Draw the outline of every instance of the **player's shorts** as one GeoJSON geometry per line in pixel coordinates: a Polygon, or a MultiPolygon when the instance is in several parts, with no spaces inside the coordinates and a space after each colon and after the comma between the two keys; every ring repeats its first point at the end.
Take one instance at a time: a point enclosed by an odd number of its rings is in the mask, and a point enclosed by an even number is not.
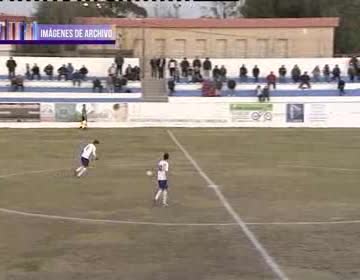
{"type": "Polygon", "coordinates": [[[165,190],[169,187],[168,186],[167,180],[158,180],[158,185],[160,189],[165,190]]]}
{"type": "Polygon", "coordinates": [[[88,167],[89,165],[89,159],[82,157],[81,158],[81,163],[84,167],[88,167]]]}

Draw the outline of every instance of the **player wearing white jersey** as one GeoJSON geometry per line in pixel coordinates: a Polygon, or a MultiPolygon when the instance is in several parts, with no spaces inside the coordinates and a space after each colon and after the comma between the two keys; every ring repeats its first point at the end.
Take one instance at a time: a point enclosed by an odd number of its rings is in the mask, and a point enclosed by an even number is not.
{"type": "Polygon", "coordinates": [[[154,201],[155,204],[159,199],[162,194],[163,196],[163,204],[164,206],[168,206],[167,202],[168,186],[168,178],[169,164],[168,162],[169,156],[168,152],[163,155],[163,160],[160,160],[158,163],[157,169],[158,189],[155,196],[154,201]]]}
{"type": "Polygon", "coordinates": [[[76,169],[75,172],[75,176],[80,177],[85,173],[89,165],[89,162],[94,159],[97,160],[96,151],[96,145],[100,143],[98,140],[94,140],[93,143],[91,143],[85,146],[81,153],[81,166],[76,169]]]}

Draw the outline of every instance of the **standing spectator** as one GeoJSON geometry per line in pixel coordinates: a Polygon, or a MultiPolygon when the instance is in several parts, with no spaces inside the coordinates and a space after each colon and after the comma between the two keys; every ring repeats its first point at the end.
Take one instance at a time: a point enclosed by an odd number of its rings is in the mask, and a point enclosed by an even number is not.
{"type": "Polygon", "coordinates": [[[305,89],[305,85],[307,89],[311,88],[310,81],[310,75],[309,77],[308,72],[304,72],[304,74],[300,76],[300,83],[299,88],[304,89],[305,89]]]}
{"type": "Polygon", "coordinates": [[[116,71],[115,75],[117,76],[118,74],[121,75],[122,75],[123,71],[124,57],[119,54],[115,57],[116,71]]]}
{"type": "Polygon", "coordinates": [[[157,59],[158,58],[154,57],[150,60],[151,72],[151,77],[153,78],[157,78],[158,74],[157,76],[158,73],[157,64],[157,59]]]}
{"type": "Polygon", "coordinates": [[[226,80],[227,71],[224,65],[222,65],[219,71],[220,77],[222,82],[225,82],[226,80]]]}
{"type": "Polygon", "coordinates": [[[125,73],[124,77],[129,80],[134,80],[135,76],[133,72],[133,70],[130,64],[129,63],[126,69],[125,68],[125,73]]]}
{"type": "Polygon", "coordinates": [[[108,71],[108,75],[115,77],[117,72],[116,73],[117,69],[116,66],[114,63],[109,67],[108,71]]]}
{"type": "Polygon", "coordinates": [[[319,66],[317,66],[313,69],[312,73],[314,82],[318,82],[320,81],[321,71],[319,66]]]}
{"type": "Polygon", "coordinates": [[[270,100],[270,88],[267,86],[265,86],[262,91],[262,99],[264,102],[267,101],[269,102],[270,100]]]}
{"type": "Polygon", "coordinates": [[[257,82],[259,81],[260,70],[257,65],[255,65],[252,71],[253,77],[254,77],[254,81],[257,82]]]}
{"type": "Polygon", "coordinates": [[[114,93],[114,81],[115,77],[113,76],[109,76],[111,75],[107,76],[106,81],[106,87],[108,92],[110,93],[114,93]]]}
{"type": "Polygon", "coordinates": [[[323,75],[326,82],[330,82],[330,68],[328,64],[326,64],[323,69],[323,75]]]}
{"type": "Polygon", "coordinates": [[[190,64],[186,57],[181,61],[180,65],[181,69],[181,76],[185,78],[187,78],[188,74],[188,70],[190,66],[190,64]]]}
{"type": "Polygon", "coordinates": [[[284,83],[286,80],[287,69],[286,68],[283,64],[279,69],[278,71],[279,75],[279,82],[284,83]]]}
{"type": "Polygon", "coordinates": [[[197,67],[194,67],[193,73],[192,82],[195,83],[203,82],[203,79],[201,73],[200,67],[196,66],[197,67]]]}
{"type": "Polygon", "coordinates": [[[81,86],[82,76],[80,72],[78,71],[80,70],[76,70],[74,74],[73,75],[72,82],[73,80],[73,86],[76,86],[77,83],[79,87],[81,86]]]}
{"type": "Polygon", "coordinates": [[[136,81],[140,81],[140,78],[141,70],[139,66],[135,66],[134,65],[133,70],[135,77],[134,77],[136,81]]]}
{"type": "Polygon", "coordinates": [[[67,70],[68,71],[66,66],[65,65],[64,63],[58,70],[57,73],[58,71],[58,79],[60,82],[62,76],[63,77],[65,78],[65,81],[69,80],[68,79],[68,74],[67,70]]]}
{"type": "Polygon", "coordinates": [[[203,63],[203,67],[204,73],[205,78],[209,78],[210,76],[210,72],[212,68],[212,64],[208,57],[207,57],[203,63]]]}
{"type": "Polygon", "coordinates": [[[270,72],[270,73],[266,78],[268,88],[270,88],[271,84],[273,87],[273,89],[276,89],[276,82],[277,78],[275,74],[272,72],[270,72]]]}
{"type": "Polygon", "coordinates": [[[196,56],[192,63],[193,70],[195,67],[198,67],[200,70],[202,65],[201,60],[197,57],[199,56],[196,56]]]}
{"type": "Polygon", "coordinates": [[[14,57],[10,57],[8,61],[7,59],[6,66],[8,69],[8,76],[10,80],[13,77],[15,77],[15,70],[17,66],[16,61],[12,58],[14,57]]]}
{"type": "Polygon", "coordinates": [[[180,70],[178,66],[175,68],[174,75],[175,82],[179,83],[180,81],[180,70]]]}
{"type": "Polygon", "coordinates": [[[85,81],[88,73],[88,70],[85,66],[84,64],[80,69],[79,71],[81,75],[81,79],[84,81],[85,81]]]}
{"type": "Polygon", "coordinates": [[[263,99],[263,94],[262,90],[261,85],[257,85],[257,86],[255,90],[256,90],[256,95],[258,99],[259,102],[263,102],[264,98],[263,99]]]}
{"type": "Polygon", "coordinates": [[[239,75],[240,77],[240,81],[242,82],[246,82],[247,80],[247,75],[248,71],[244,64],[240,67],[239,75]]]}
{"type": "Polygon", "coordinates": [[[11,78],[11,90],[14,91],[18,91],[20,87],[21,92],[22,91],[24,91],[24,80],[23,76],[19,75],[16,76],[11,78]]]}
{"type": "Polygon", "coordinates": [[[340,78],[338,82],[338,85],[339,95],[342,96],[345,94],[345,86],[346,84],[344,80],[340,78]]]}
{"type": "Polygon", "coordinates": [[[164,57],[160,57],[157,61],[157,66],[159,73],[159,79],[163,79],[164,78],[164,74],[166,65],[166,59],[164,57]]]}
{"type": "Polygon", "coordinates": [[[48,79],[51,80],[53,79],[53,71],[54,69],[52,65],[50,64],[48,64],[44,69],[44,73],[45,73],[47,77],[48,75],[48,79]]]}
{"type": "Polygon", "coordinates": [[[355,77],[357,74],[357,72],[355,67],[352,63],[350,66],[349,64],[348,73],[348,74],[350,82],[354,82],[355,78],[355,77]]]}
{"type": "Polygon", "coordinates": [[[332,78],[333,82],[335,80],[340,80],[341,72],[341,71],[338,65],[335,65],[335,66],[332,71],[332,76],[333,74],[332,78]]]}
{"type": "Polygon", "coordinates": [[[26,69],[25,78],[29,80],[31,79],[31,76],[30,67],[29,63],[26,63],[26,69]]]}
{"type": "Polygon", "coordinates": [[[33,80],[35,76],[36,76],[39,81],[41,78],[40,73],[40,69],[36,63],[35,63],[33,67],[32,68],[31,80],[33,80]]]}
{"type": "Polygon", "coordinates": [[[173,77],[175,76],[175,71],[177,67],[177,61],[173,58],[171,58],[168,63],[168,67],[170,76],[173,77]]]}
{"type": "Polygon", "coordinates": [[[359,62],[356,56],[355,56],[351,57],[351,58],[349,62],[349,66],[352,65],[353,65],[356,69],[359,64],[359,62]]]}
{"type": "Polygon", "coordinates": [[[68,63],[67,70],[68,79],[72,79],[72,76],[74,72],[74,68],[71,63],[68,63]]]}
{"type": "Polygon", "coordinates": [[[218,81],[220,77],[220,68],[219,70],[218,65],[216,65],[212,71],[212,76],[215,81],[218,81]]]}
{"type": "Polygon", "coordinates": [[[100,93],[101,93],[103,89],[102,82],[101,84],[100,78],[99,80],[96,76],[95,79],[93,81],[93,91],[94,93],[97,89],[99,92],[100,93]]]}
{"type": "Polygon", "coordinates": [[[173,78],[170,78],[168,82],[169,95],[172,96],[175,91],[175,82],[173,78]]]}
{"type": "Polygon", "coordinates": [[[231,79],[229,81],[228,79],[227,86],[230,91],[230,96],[234,96],[236,85],[236,81],[231,79]]]}
{"type": "Polygon", "coordinates": [[[292,79],[294,83],[298,83],[301,75],[301,71],[298,65],[295,65],[292,70],[291,73],[292,79]]]}

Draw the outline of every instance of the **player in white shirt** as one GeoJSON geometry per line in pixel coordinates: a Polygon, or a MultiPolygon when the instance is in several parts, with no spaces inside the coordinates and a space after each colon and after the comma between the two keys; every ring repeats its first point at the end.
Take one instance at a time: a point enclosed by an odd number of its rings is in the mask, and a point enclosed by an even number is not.
{"type": "Polygon", "coordinates": [[[75,172],[75,176],[80,177],[85,173],[89,165],[89,162],[94,159],[97,160],[96,151],[96,145],[101,143],[97,140],[94,140],[93,143],[91,143],[85,146],[81,153],[81,166],[76,169],[75,172]]]}
{"type": "Polygon", "coordinates": [[[163,201],[162,201],[164,206],[168,206],[167,202],[168,186],[168,178],[169,164],[168,162],[169,156],[168,152],[163,155],[163,160],[158,161],[157,170],[158,189],[157,191],[154,199],[154,203],[156,203],[159,199],[162,194],[163,196],[163,201]]]}

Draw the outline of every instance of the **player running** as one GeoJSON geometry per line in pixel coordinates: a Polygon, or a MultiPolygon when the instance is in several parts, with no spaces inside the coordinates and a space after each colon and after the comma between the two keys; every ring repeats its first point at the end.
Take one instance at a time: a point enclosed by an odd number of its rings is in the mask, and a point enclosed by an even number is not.
{"type": "Polygon", "coordinates": [[[90,160],[97,160],[96,151],[96,145],[100,144],[101,143],[97,140],[94,140],[93,143],[86,145],[82,151],[81,156],[81,166],[76,169],[75,172],[75,176],[80,177],[85,173],[89,165],[90,160]]]}
{"type": "Polygon", "coordinates": [[[167,182],[169,168],[169,164],[168,162],[169,156],[168,152],[163,155],[163,160],[160,160],[157,167],[157,169],[158,189],[154,198],[154,203],[157,203],[161,195],[163,195],[163,202],[162,200],[163,206],[168,206],[167,202],[168,188],[168,180],[167,182]]]}

